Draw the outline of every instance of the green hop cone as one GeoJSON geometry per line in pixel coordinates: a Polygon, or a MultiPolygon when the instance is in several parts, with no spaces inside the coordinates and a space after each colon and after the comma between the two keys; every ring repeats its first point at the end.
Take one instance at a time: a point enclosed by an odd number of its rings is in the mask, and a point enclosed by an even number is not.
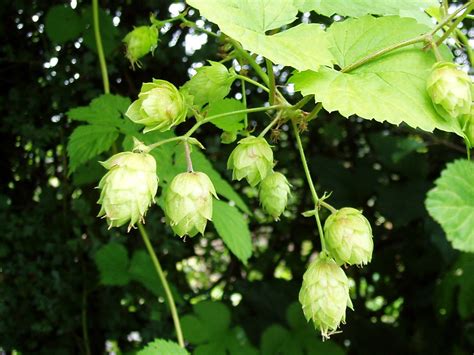
{"type": "Polygon", "coordinates": [[[284,175],[278,172],[271,172],[263,179],[259,187],[259,199],[265,211],[275,219],[278,220],[280,216],[286,208],[290,191],[290,185],[284,175]]]}
{"type": "Polygon", "coordinates": [[[228,169],[233,169],[233,180],[240,180],[246,178],[249,184],[253,187],[262,181],[271,171],[273,167],[273,153],[271,147],[265,139],[260,137],[249,136],[239,141],[237,147],[232,152],[228,159],[227,166],[228,169]]]}
{"type": "Polygon", "coordinates": [[[137,100],[132,103],[126,112],[126,116],[131,120],[136,123],[145,125],[144,133],[156,130],[165,131],[182,122],[186,119],[187,110],[183,96],[174,85],[166,81],[154,79],[152,83],[143,83],[142,87],[137,100]]]}
{"type": "Polygon", "coordinates": [[[359,210],[352,208],[342,208],[329,216],[325,222],[324,229],[325,239],[328,250],[333,258],[340,264],[359,265],[364,265],[371,261],[373,249],[372,229],[368,221],[359,210]]]}
{"type": "Polygon", "coordinates": [[[353,309],[349,294],[349,281],[342,268],[337,265],[336,262],[323,252],[310,264],[303,276],[303,282],[299,294],[299,300],[302,306],[303,312],[307,321],[312,320],[315,327],[319,329],[323,338],[328,339],[337,329],[341,323],[345,323],[346,307],[353,309]]]}
{"type": "Polygon", "coordinates": [[[126,46],[126,56],[131,64],[133,68],[136,63],[139,68],[140,64],[138,60],[147,54],[154,51],[156,49],[158,40],[158,30],[156,26],[141,26],[135,28],[124,37],[123,41],[126,46]]]}
{"type": "Polygon", "coordinates": [[[455,63],[447,62],[439,62],[433,65],[432,70],[427,80],[427,90],[430,97],[437,112],[446,119],[452,118],[456,119],[461,116],[469,113],[472,99],[471,88],[471,80],[468,74],[458,68],[455,63]]]}
{"type": "Polygon", "coordinates": [[[122,152],[113,156],[106,161],[101,163],[105,168],[109,170],[101,180],[98,187],[101,191],[100,197],[98,203],[102,205],[98,216],[106,218],[110,228],[122,226],[129,221],[128,231],[138,222],[144,222],[144,217],[148,208],[154,201],[158,186],[158,179],[156,173],[156,161],[151,155],[141,152],[122,152]]]}
{"type": "Polygon", "coordinates": [[[207,221],[212,219],[213,203],[212,196],[217,197],[215,189],[211,181],[207,175],[201,172],[186,172],[178,175],[173,179],[168,188],[165,197],[165,213],[169,223],[174,232],[181,237],[188,235],[192,237],[199,233],[204,234],[207,221]]]}

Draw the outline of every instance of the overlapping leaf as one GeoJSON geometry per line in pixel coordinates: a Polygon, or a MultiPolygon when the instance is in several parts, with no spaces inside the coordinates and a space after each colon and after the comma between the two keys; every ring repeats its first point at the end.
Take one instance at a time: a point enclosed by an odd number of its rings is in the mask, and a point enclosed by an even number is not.
{"type": "MultiPolygon", "coordinates": [[[[307,71],[295,74],[291,80],[295,85],[296,90],[300,91],[305,95],[314,94],[316,101],[320,101],[328,112],[339,111],[343,116],[348,117],[354,114],[366,119],[374,119],[380,122],[386,121],[396,125],[404,122],[412,127],[430,131],[439,129],[460,134],[454,122],[447,122],[436,112],[426,91],[426,79],[435,60],[432,53],[422,50],[422,45],[414,45],[388,53],[353,70],[345,73],[328,68],[322,68],[319,72],[307,71]]],[[[416,23],[414,20],[392,16],[380,18],[366,17],[333,24],[328,31],[332,36],[334,43],[333,51],[338,65],[343,68],[379,50],[394,44],[417,36],[427,31],[427,27],[416,23]]]]}
{"type": "Polygon", "coordinates": [[[319,24],[302,24],[285,31],[269,36],[266,31],[274,30],[291,23],[295,20],[298,10],[293,1],[283,0],[244,0],[240,1],[230,0],[186,0],[190,5],[197,8],[204,17],[218,25],[222,32],[240,42],[245,49],[263,56],[278,64],[291,66],[299,70],[311,69],[316,70],[322,65],[331,66],[333,61],[332,55],[329,49],[329,42],[326,32],[324,32],[319,24]]]}
{"type": "Polygon", "coordinates": [[[453,248],[467,252],[474,252],[474,163],[466,160],[458,160],[448,165],[442,173],[440,178],[435,181],[436,187],[429,192],[427,196],[426,205],[428,211],[433,218],[441,225],[445,232],[448,240],[452,243],[453,248]]]}

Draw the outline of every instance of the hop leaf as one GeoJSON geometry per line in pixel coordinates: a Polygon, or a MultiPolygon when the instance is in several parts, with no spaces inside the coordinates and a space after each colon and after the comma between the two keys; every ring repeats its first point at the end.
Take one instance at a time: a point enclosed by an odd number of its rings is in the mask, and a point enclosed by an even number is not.
{"type": "Polygon", "coordinates": [[[277,220],[285,209],[287,204],[290,193],[290,185],[284,175],[278,172],[272,172],[264,179],[263,179],[260,185],[259,196],[260,201],[265,211],[277,220]]]}
{"type": "Polygon", "coordinates": [[[469,114],[472,100],[471,87],[471,80],[468,74],[457,68],[456,64],[449,62],[439,62],[433,65],[431,73],[427,80],[427,90],[430,96],[434,106],[438,113],[445,118],[452,118],[457,119],[462,115],[469,114]]]}
{"type": "Polygon", "coordinates": [[[167,81],[154,79],[152,83],[144,83],[138,96],[138,99],[131,104],[125,115],[131,120],[136,123],[145,125],[144,133],[156,130],[165,131],[185,120],[187,111],[184,98],[175,86],[167,81]]]}
{"type": "Polygon", "coordinates": [[[212,220],[213,205],[212,200],[212,196],[217,197],[215,189],[211,181],[207,175],[201,172],[188,172],[177,175],[171,182],[165,197],[165,213],[168,219],[170,225],[174,232],[181,237],[188,235],[192,237],[199,233],[203,234],[208,220],[212,220]]]}
{"type": "Polygon", "coordinates": [[[227,165],[227,169],[233,169],[233,180],[240,180],[246,178],[249,184],[253,187],[262,181],[269,173],[273,167],[273,153],[271,147],[264,138],[259,137],[249,136],[239,141],[238,146],[234,149],[229,157],[227,165]]]}
{"type": "Polygon", "coordinates": [[[138,222],[142,222],[148,208],[154,201],[158,186],[158,179],[156,175],[156,161],[151,155],[141,152],[123,152],[113,156],[106,161],[101,163],[105,168],[109,170],[101,180],[98,187],[101,191],[100,197],[98,203],[102,205],[98,216],[104,216],[109,224],[109,228],[122,226],[129,221],[128,231],[138,222]]]}
{"type": "Polygon", "coordinates": [[[361,212],[353,208],[342,208],[327,218],[324,227],[325,238],[328,250],[333,258],[340,264],[346,263],[352,265],[364,265],[371,261],[373,249],[372,229],[367,219],[363,216],[361,212]]]}
{"type": "Polygon", "coordinates": [[[316,328],[320,329],[322,337],[327,339],[336,331],[340,324],[345,322],[346,307],[353,309],[349,294],[349,281],[343,270],[327,254],[323,252],[312,262],[303,276],[303,281],[299,296],[299,300],[302,306],[303,312],[307,321],[312,320],[316,328]]]}
{"type": "Polygon", "coordinates": [[[158,29],[154,26],[141,26],[135,28],[124,37],[123,41],[126,46],[126,56],[129,60],[133,68],[136,63],[139,68],[140,64],[138,60],[150,52],[152,52],[156,49],[158,40],[158,29]]]}

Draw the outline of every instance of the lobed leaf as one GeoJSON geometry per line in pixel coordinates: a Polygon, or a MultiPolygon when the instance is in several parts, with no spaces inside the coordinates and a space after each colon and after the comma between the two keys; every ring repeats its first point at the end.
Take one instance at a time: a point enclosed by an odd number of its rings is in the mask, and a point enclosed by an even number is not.
{"type": "Polygon", "coordinates": [[[176,343],[168,340],[160,339],[155,339],[154,341],[147,344],[144,348],[137,352],[137,355],[186,355],[190,354],[185,350],[187,349],[182,348],[176,343]]]}

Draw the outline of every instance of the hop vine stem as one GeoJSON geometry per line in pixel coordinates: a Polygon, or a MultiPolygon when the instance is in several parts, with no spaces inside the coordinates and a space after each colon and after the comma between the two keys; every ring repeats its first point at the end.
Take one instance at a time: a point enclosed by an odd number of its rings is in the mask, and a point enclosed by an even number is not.
{"type": "Polygon", "coordinates": [[[184,339],[179,318],[177,311],[175,302],[168,283],[165,275],[162,268],[157,256],[152,246],[147,232],[144,226],[139,222],[138,228],[146,247],[149,254],[151,258],[156,271],[163,285],[165,292],[168,304],[170,309],[174,324],[179,345],[183,348],[185,348],[184,339]]]}
{"type": "Polygon", "coordinates": [[[99,13],[99,9],[98,0],[92,0],[93,25],[96,44],[98,54],[101,73],[103,84],[105,94],[110,94],[110,88],[108,75],[106,62],[103,47],[100,30],[99,13]]]}

